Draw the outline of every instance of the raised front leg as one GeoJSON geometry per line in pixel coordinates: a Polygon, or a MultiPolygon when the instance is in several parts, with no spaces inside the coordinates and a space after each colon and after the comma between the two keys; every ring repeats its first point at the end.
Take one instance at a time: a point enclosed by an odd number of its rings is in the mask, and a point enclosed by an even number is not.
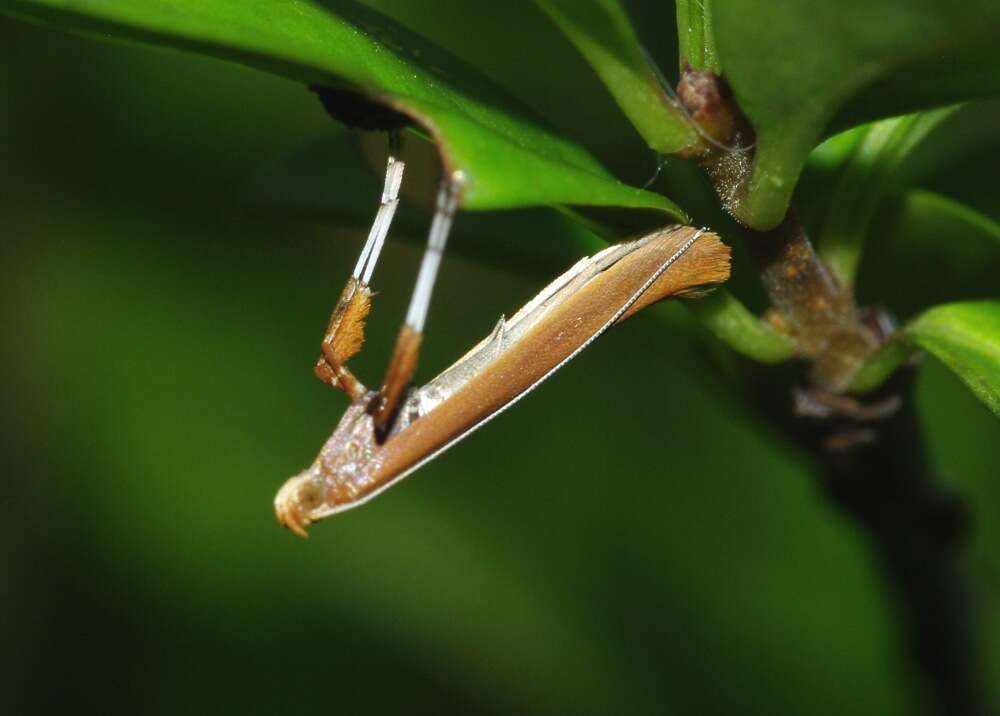
{"type": "Polygon", "coordinates": [[[367,389],[346,366],[347,361],[361,350],[364,338],[364,325],[370,311],[372,294],[369,284],[399,202],[398,196],[405,164],[399,157],[402,143],[398,132],[389,132],[389,153],[386,173],[380,205],[368,237],[353,271],[333,311],[321,345],[322,353],[313,370],[320,380],[343,390],[355,401],[363,395],[367,389]]]}

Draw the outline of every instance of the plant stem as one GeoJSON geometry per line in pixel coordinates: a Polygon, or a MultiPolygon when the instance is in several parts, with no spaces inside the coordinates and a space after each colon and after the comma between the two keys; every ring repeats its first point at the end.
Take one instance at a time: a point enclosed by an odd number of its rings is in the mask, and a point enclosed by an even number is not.
{"type": "Polygon", "coordinates": [[[685,62],[690,68],[697,70],[707,70],[721,75],[721,68],[716,51],[712,21],[712,0],[677,0],[676,9],[678,30],[679,50],[682,66],[685,62]]]}
{"type": "Polygon", "coordinates": [[[762,282],[772,305],[791,334],[797,338],[799,354],[811,359],[813,383],[838,392],[847,388],[867,356],[879,347],[879,338],[862,320],[850,288],[839,283],[817,255],[804,229],[790,211],[782,224],[768,233],[746,230],[748,247],[757,261],[762,282]]]}
{"type": "MultiPolygon", "coordinates": [[[[808,387],[793,386],[789,368],[757,369],[770,377],[752,376],[747,388],[753,402],[788,436],[811,452],[819,466],[819,481],[831,502],[867,535],[894,602],[913,666],[922,678],[936,714],[984,714],[977,676],[966,594],[958,573],[957,556],[968,532],[965,505],[942,490],[929,471],[912,402],[913,367],[908,364],[863,401],[843,394],[865,361],[887,338],[881,327],[858,310],[851,285],[836,278],[814,250],[803,227],[790,212],[773,231],[744,230],[777,320],[797,341],[797,353],[810,361],[808,387]],[[796,397],[793,411],[779,397],[791,393],[796,397]]],[[[753,133],[721,77],[687,68],[678,87],[678,96],[692,119],[710,139],[695,157],[726,207],[732,211],[736,195],[747,185],[752,166],[753,133]]]]}
{"type": "MultiPolygon", "coordinates": [[[[818,461],[820,483],[831,502],[867,535],[894,602],[913,666],[922,678],[936,714],[984,714],[978,686],[966,595],[958,573],[957,555],[965,539],[967,518],[963,503],[942,490],[928,470],[922,438],[912,406],[913,366],[904,367],[864,401],[842,394],[867,354],[884,338],[868,327],[855,306],[852,290],[839,284],[815,254],[802,228],[791,214],[777,230],[747,237],[761,268],[761,277],[774,306],[799,340],[800,353],[810,358],[809,388],[794,387],[795,411],[783,407],[771,415],[798,444],[808,449],[818,461]]],[[[758,395],[760,400],[774,402],[774,395],[788,395],[788,384],[758,395]]]]}
{"type": "Polygon", "coordinates": [[[789,360],[795,356],[796,342],[792,337],[776,330],[771,324],[752,313],[724,287],[718,287],[706,296],[685,304],[708,330],[734,350],[758,362],[772,364],[789,360]]]}
{"type": "Polygon", "coordinates": [[[967,593],[956,562],[960,548],[966,543],[968,520],[965,504],[934,481],[928,469],[918,424],[908,395],[899,413],[885,423],[876,442],[845,454],[828,454],[822,477],[829,499],[866,533],[875,552],[900,619],[909,656],[938,712],[945,714],[976,714],[984,712],[974,668],[975,659],[967,593]]]}
{"type": "Polygon", "coordinates": [[[981,692],[967,591],[959,572],[958,557],[970,529],[965,503],[939,485],[928,467],[912,399],[913,367],[907,366],[865,402],[812,389],[794,388],[796,408],[790,411],[773,398],[788,390],[787,376],[752,379],[753,401],[783,432],[811,453],[817,462],[819,483],[831,503],[866,535],[888,588],[913,668],[921,679],[934,713],[972,715],[986,713],[981,692]]]}

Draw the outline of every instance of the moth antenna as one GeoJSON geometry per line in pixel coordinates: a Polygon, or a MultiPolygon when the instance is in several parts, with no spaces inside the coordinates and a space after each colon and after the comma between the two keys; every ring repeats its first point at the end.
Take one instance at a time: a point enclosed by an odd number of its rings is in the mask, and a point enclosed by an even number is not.
{"type": "Polygon", "coordinates": [[[398,199],[405,163],[400,157],[402,149],[402,136],[396,129],[387,134],[389,143],[387,165],[380,205],[366,241],[351,276],[366,286],[369,282],[383,247],[390,226],[399,203],[398,199]]]}
{"type": "Polygon", "coordinates": [[[425,323],[434,286],[456,209],[463,176],[458,172],[443,179],[437,196],[436,207],[422,260],[404,324],[398,335],[396,345],[373,414],[377,434],[384,438],[390,428],[401,399],[415,372],[425,323]]]}
{"type": "Polygon", "coordinates": [[[457,205],[459,189],[462,179],[460,175],[443,180],[437,198],[436,207],[428,238],[428,242],[421,263],[417,279],[406,316],[406,324],[417,333],[422,333],[429,307],[431,296],[457,205]]]}

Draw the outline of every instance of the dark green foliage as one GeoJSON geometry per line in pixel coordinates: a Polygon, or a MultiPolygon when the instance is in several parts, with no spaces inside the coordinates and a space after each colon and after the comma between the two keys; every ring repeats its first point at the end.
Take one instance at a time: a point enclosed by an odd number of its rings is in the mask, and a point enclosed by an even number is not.
{"type": "MultiPolygon", "coordinates": [[[[892,616],[863,540],[829,508],[811,481],[812,464],[737,400],[729,382],[751,362],[784,361],[792,349],[757,316],[766,307],[736,227],[690,163],[669,157],[657,182],[641,190],[658,166],[638,82],[626,102],[602,83],[609,74],[537,6],[574,3],[444,1],[0,0],[0,13],[133,44],[102,44],[0,19],[0,294],[5,328],[3,389],[9,426],[0,571],[0,647],[8,658],[0,702],[3,713],[576,713],[909,714],[924,697],[905,669],[892,616]],[[663,307],[622,327],[512,411],[373,504],[322,525],[304,545],[276,527],[268,502],[282,480],[310,460],[346,402],[310,376],[320,333],[376,206],[384,142],[333,126],[306,82],[347,88],[390,103],[426,128],[408,137],[414,180],[376,278],[376,308],[359,374],[374,381],[387,355],[411,285],[439,154],[476,182],[458,221],[431,313],[421,379],[444,367],[557,271],[602,243],[579,219],[580,204],[651,211],[666,223],[685,213],[736,245],[735,279],[693,316],[678,306],[663,307]],[[203,52],[278,73],[279,78],[215,60],[134,46],[135,41],[203,52]]],[[[855,279],[861,304],[885,304],[903,324],[897,353],[865,367],[873,389],[919,347],[925,350],[915,396],[933,467],[972,507],[974,534],[963,562],[975,590],[981,671],[1000,674],[1000,484],[996,475],[1000,376],[996,167],[1000,154],[996,106],[972,100],[997,90],[996,2],[859,2],[685,3],[702,35],[681,49],[723,69],[759,137],[743,218],[763,227],[793,198],[814,237],[834,225],[848,247],[864,245],[855,279]],[[873,129],[856,123],[968,101],[920,141],[871,172],[872,191],[842,204],[866,216],[830,217],[830,201],[873,129]],[[714,36],[706,40],[697,6],[713,9],[714,36]]],[[[669,78],[677,30],[657,2],[624,5],[669,78]]]]}

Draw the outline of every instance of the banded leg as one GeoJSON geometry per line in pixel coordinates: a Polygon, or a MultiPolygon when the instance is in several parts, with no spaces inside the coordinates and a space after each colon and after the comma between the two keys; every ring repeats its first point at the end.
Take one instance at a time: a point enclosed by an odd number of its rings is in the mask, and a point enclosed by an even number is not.
{"type": "Polygon", "coordinates": [[[315,375],[324,382],[344,390],[354,401],[363,396],[367,389],[346,366],[346,362],[361,350],[364,337],[364,324],[370,310],[371,294],[369,284],[399,202],[398,196],[405,164],[400,158],[402,139],[398,132],[389,132],[389,149],[386,173],[380,205],[367,239],[354,269],[333,311],[321,345],[322,353],[314,368],[315,375]]]}
{"type": "Polygon", "coordinates": [[[374,407],[373,418],[378,434],[383,436],[388,433],[404,392],[411,380],[416,368],[424,326],[429,308],[431,297],[457,204],[461,177],[443,178],[437,198],[436,207],[429,233],[427,246],[424,253],[404,324],[399,333],[393,354],[377,402],[374,407]]]}

